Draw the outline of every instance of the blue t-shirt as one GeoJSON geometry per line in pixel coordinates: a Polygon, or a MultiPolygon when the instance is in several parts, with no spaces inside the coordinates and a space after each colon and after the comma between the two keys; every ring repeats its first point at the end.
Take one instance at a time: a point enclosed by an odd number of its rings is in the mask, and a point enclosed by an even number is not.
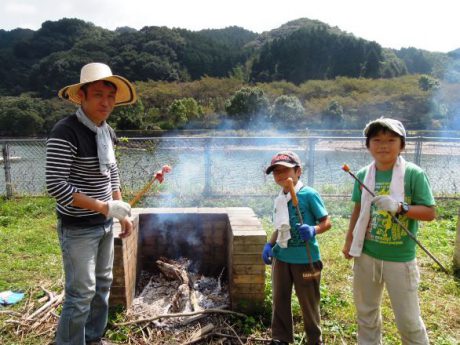
{"type": "MultiPolygon", "coordinates": [[[[288,206],[291,230],[290,228],[291,239],[288,242],[287,248],[281,248],[277,243],[273,248],[273,256],[277,259],[284,262],[296,264],[305,264],[309,262],[306,247],[307,243],[301,239],[300,235],[295,225],[300,222],[297,216],[296,209],[292,204],[292,201],[288,201],[288,206]]],[[[320,219],[326,217],[328,214],[323,202],[317,191],[310,187],[304,185],[297,194],[300,210],[304,223],[310,225],[314,225],[318,224],[320,219]]],[[[308,243],[313,262],[320,260],[320,253],[318,244],[316,237],[311,240],[308,243]]]]}

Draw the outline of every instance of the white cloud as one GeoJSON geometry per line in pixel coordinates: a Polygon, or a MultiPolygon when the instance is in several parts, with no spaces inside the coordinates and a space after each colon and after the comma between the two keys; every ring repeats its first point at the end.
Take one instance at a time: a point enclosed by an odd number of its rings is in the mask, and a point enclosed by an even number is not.
{"type": "Polygon", "coordinates": [[[29,15],[37,13],[37,9],[35,5],[17,2],[10,2],[5,4],[5,14],[7,15],[20,16],[25,15],[29,15]]]}

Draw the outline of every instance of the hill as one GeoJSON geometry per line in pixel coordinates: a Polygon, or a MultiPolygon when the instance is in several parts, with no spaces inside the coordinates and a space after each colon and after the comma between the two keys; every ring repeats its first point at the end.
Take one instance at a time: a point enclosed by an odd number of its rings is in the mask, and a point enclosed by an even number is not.
{"type": "Polygon", "coordinates": [[[239,27],[193,31],[177,28],[147,26],[139,30],[124,27],[113,31],[102,28],[76,18],[65,18],[58,21],[45,21],[37,31],[21,29],[9,31],[0,30],[0,95],[18,95],[25,92],[31,92],[45,98],[54,97],[60,86],[77,80],[80,67],[89,61],[101,61],[109,64],[115,72],[135,81],[187,81],[198,80],[204,76],[221,77],[236,75],[249,82],[286,80],[297,84],[314,79],[327,80],[342,76],[357,78],[387,78],[416,73],[430,74],[435,77],[457,80],[459,54],[458,50],[448,54],[433,53],[412,48],[392,50],[381,47],[378,43],[365,40],[316,20],[305,18],[292,21],[270,31],[257,34],[239,27]]]}

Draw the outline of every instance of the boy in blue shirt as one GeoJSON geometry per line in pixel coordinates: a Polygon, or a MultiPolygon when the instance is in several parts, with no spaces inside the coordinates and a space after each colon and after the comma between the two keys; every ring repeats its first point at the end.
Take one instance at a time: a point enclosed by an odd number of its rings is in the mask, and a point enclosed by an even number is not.
{"type": "Polygon", "coordinates": [[[273,309],[272,314],[272,345],[281,345],[293,342],[293,326],[291,306],[292,286],[294,286],[301,307],[308,344],[322,344],[320,321],[320,281],[322,265],[320,258],[319,247],[315,237],[331,228],[331,222],[321,197],[314,189],[303,185],[299,179],[302,172],[300,159],[293,151],[282,151],[273,156],[270,166],[266,170],[267,175],[273,172],[274,180],[282,189],[279,195],[275,200],[275,212],[274,216],[275,230],[270,241],[264,247],[262,257],[265,263],[272,266],[273,309]],[[292,204],[288,183],[288,178],[292,179],[296,193],[303,222],[299,219],[295,208],[292,204]],[[308,254],[306,245],[310,249],[308,254]]]}

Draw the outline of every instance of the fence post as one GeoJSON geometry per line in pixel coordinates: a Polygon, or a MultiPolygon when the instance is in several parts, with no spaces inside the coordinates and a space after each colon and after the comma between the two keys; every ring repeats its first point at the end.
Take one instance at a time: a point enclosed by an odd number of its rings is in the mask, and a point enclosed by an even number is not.
{"type": "Polygon", "coordinates": [[[315,170],[314,172],[315,162],[315,152],[316,138],[308,138],[308,151],[307,168],[308,172],[307,175],[307,180],[308,186],[309,186],[313,187],[314,183],[314,176],[315,170]]]}
{"type": "Polygon", "coordinates": [[[454,253],[453,265],[455,274],[460,277],[460,208],[458,209],[457,224],[456,239],[454,253]]]}
{"type": "Polygon", "coordinates": [[[205,182],[203,194],[206,196],[208,196],[212,193],[211,180],[211,141],[210,137],[205,139],[204,150],[204,174],[205,182]]]}
{"type": "Polygon", "coordinates": [[[419,137],[416,137],[415,149],[415,153],[414,162],[416,165],[420,166],[422,150],[422,144],[423,140],[422,137],[418,136],[419,137]]]}
{"type": "Polygon", "coordinates": [[[9,144],[5,143],[2,150],[5,174],[5,179],[6,195],[7,199],[11,199],[13,195],[12,181],[11,178],[11,165],[9,149],[9,144]]]}

